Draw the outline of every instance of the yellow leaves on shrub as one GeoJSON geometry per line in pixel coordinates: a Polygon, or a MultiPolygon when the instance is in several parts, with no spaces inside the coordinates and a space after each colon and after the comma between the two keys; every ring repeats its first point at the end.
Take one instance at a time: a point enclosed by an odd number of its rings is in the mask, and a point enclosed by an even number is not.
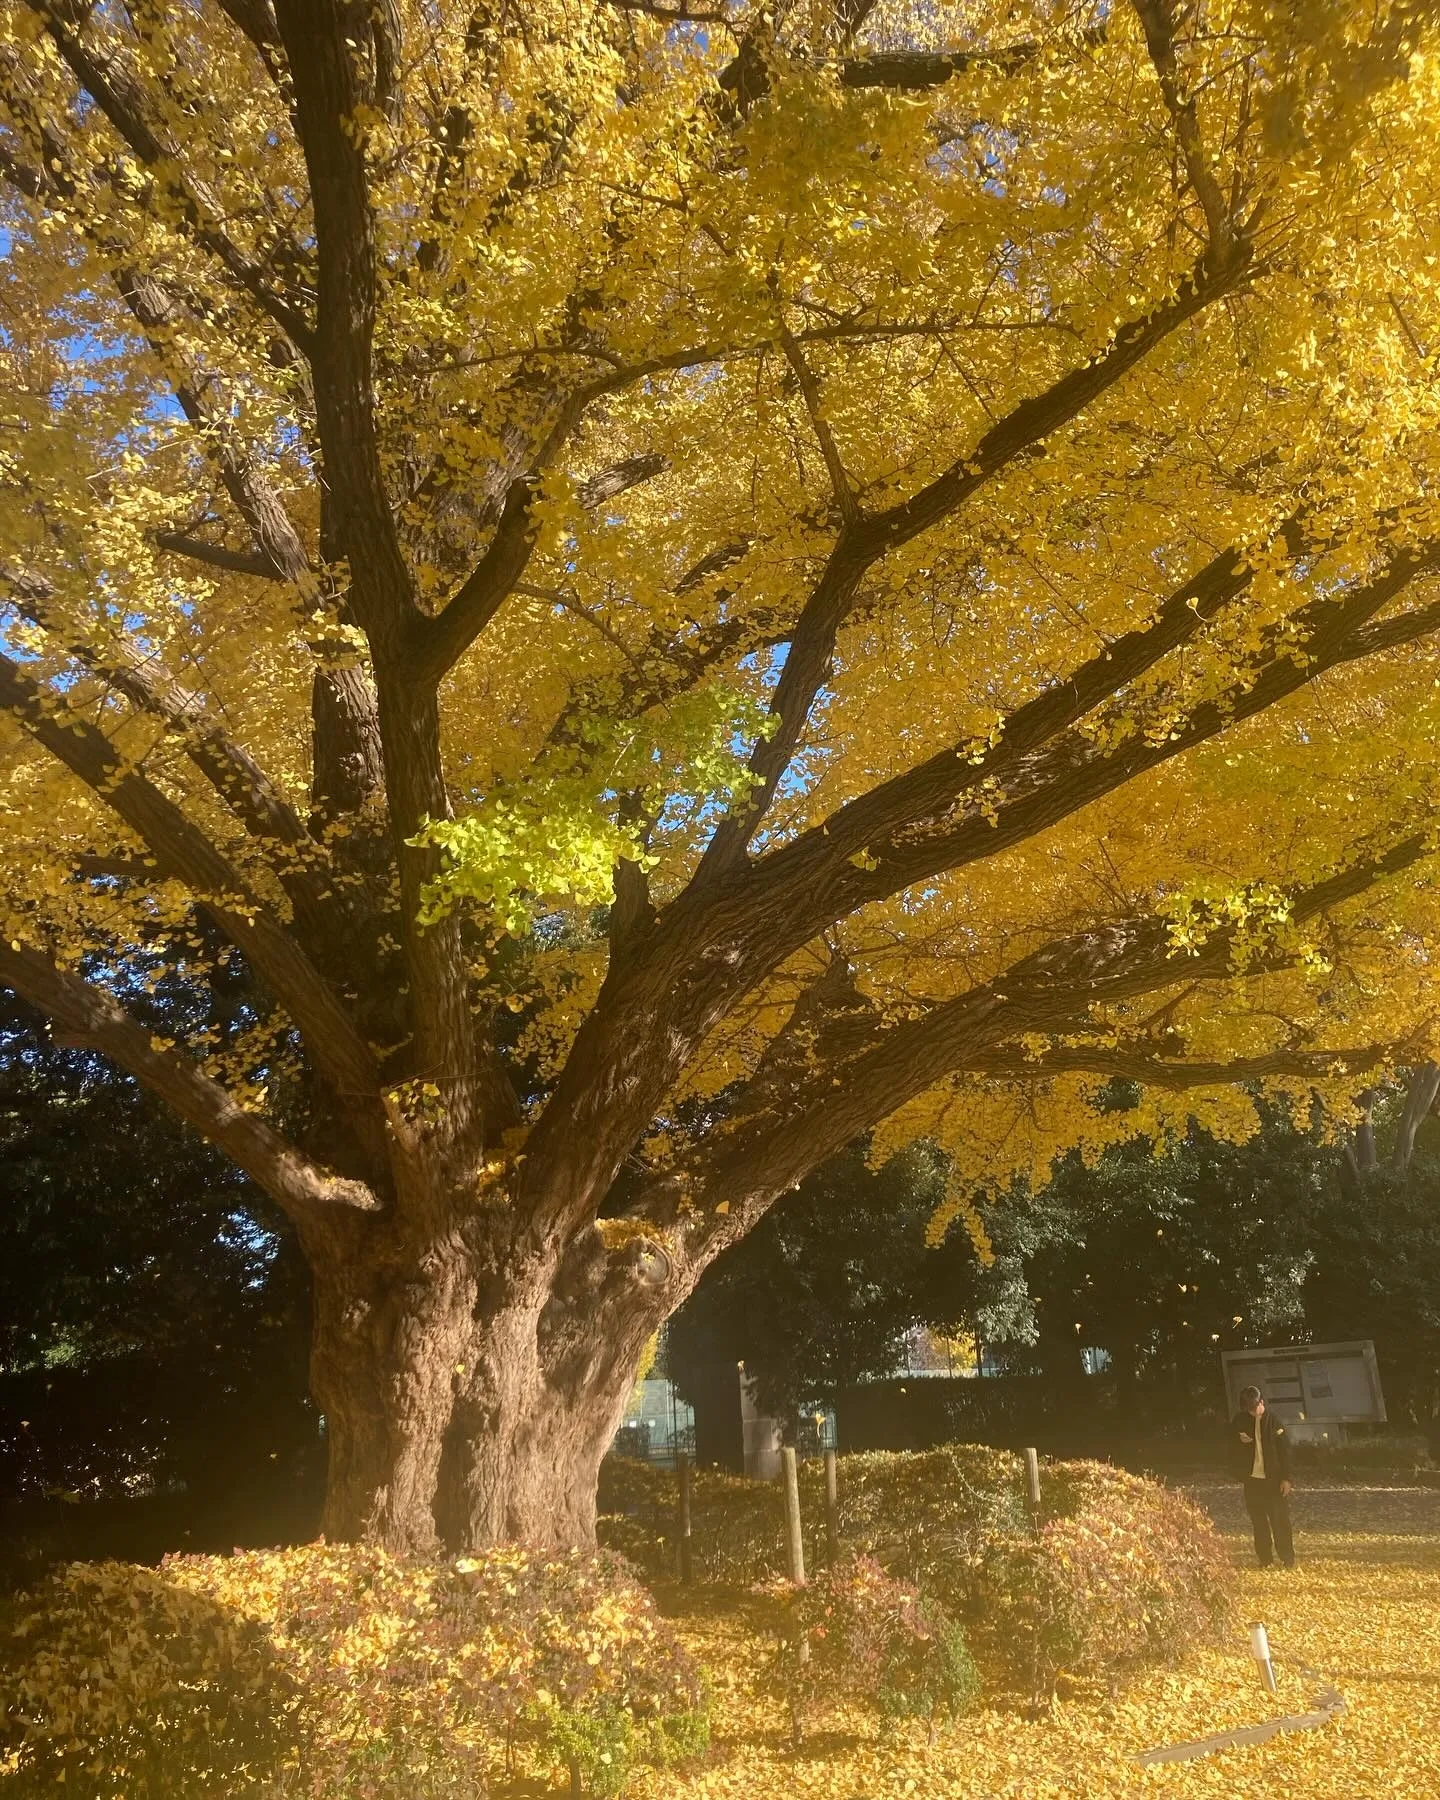
{"type": "MultiPolygon", "coordinates": [[[[847,1455],[839,1466],[840,1535],[844,1544],[937,1601],[1010,1676],[1048,1691],[1059,1670],[1113,1676],[1147,1662],[1174,1660],[1212,1638],[1228,1614],[1233,1577],[1224,1548],[1210,1520],[1186,1499],[1153,1481],[1098,1463],[1047,1463],[1043,1476],[1044,1528],[1034,1533],[1026,1504],[1020,1459],[1010,1452],[974,1445],[950,1445],[923,1453],[847,1455]]],[[[692,1554],[702,1578],[749,1585],[786,1568],[780,1499],[772,1485],[699,1470],[691,1487],[692,1554]]],[[[601,1475],[601,1537],[659,1578],[674,1568],[667,1529],[674,1517],[674,1478],[666,1471],[612,1461],[601,1475]]],[[[824,1517],[820,1469],[813,1462],[801,1469],[802,1515],[811,1534],[824,1517]]],[[[806,1556],[813,1567],[820,1547],[812,1538],[806,1556]]]]}
{"type": "Polygon", "coordinates": [[[688,1720],[702,1711],[698,1674],[643,1590],[613,1557],[545,1556],[510,1548],[442,1564],[424,1564],[366,1547],[316,1544],[289,1550],[168,1558],[159,1571],[118,1564],[70,1565],[19,1604],[7,1632],[1,1686],[6,1722],[0,1754],[12,1758],[11,1793],[48,1795],[83,1768],[114,1783],[127,1800],[176,1795],[235,1795],[268,1782],[267,1793],[369,1800],[398,1794],[438,1800],[485,1785],[497,1758],[519,1745],[544,1762],[555,1729],[593,1718],[628,1743],[635,1721],[688,1720]]]}

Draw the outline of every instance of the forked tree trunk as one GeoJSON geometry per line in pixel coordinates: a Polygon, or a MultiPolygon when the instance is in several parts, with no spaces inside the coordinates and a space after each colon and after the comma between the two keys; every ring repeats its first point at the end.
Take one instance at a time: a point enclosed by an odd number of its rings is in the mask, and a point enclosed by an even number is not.
{"type": "Polygon", "coordinates": [[[594,1545],[599,1468],[623,1414],[653,1321],[641,1298],[617,1332],[613,1310],[589,1326],[570,1326],[562,1357],[542,1355],[555,1273],[531,1273],[523,1283],[477,1272],[475,1257],[458,1235],[431,1242],[414,1259],[316,1262],[312,1389],[325,1418],[329,1477],[322,1529],[331,1541],[372,1540],[398,1553],[433,1554],[513,1541],[547,1548],[594,1545]]]}

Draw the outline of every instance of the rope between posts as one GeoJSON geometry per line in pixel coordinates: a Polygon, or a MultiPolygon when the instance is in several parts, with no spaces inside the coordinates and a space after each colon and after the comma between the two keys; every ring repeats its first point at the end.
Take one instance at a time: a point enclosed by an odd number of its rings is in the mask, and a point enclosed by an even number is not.
{"type": "MultiPolygon", "coordinates": [[[[1305,1713],[1278,1717],[1254,1725],[1233,1728],[1202,1739],[1159,1747],[1138,1754],[1132,1759],[1141,1766],[1192,1760],[1230,1748],[1260,1745],[1283,1733],[1314,1730],[1331,1723],[1346,1711],[1346,1702],[1342,1694],[1318,1672],[1304,1664],[1296,1663],[1295,1667],[1304,1680],[1319,1684],[1313,1697],[1312,1710],[1305,1713]]],[[[1272,1656],[1272,1661],[1286,1660],[1272,1656]]]]}

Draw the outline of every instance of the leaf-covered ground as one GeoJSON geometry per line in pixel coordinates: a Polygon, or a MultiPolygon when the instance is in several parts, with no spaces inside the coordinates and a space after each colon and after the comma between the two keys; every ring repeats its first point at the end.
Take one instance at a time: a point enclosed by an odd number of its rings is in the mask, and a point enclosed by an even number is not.
{"type": "Polygon", "coordinates": [[[713,1763],[695,1774],[643,1772],[627,1792],[650,1800],[765,1800],[772,1796],[824,1795],[829,1800],[889,1800],[899,1796],[1027,1799],[1140,1793],[1207,1797],[1303,1796],[1305,1800],[1371,1800],[1375,1796],[1440,1796],[1440,1492],[1414,1487],[1316,1487],[1296,1496],[1300,1565],[1292,1572],[1255,1570],[1236,1490],[1218,1486],[1196,1490],[1228,1535],[1243,1576],[1239,1616],[1230,1642],[1172,1671],[1154,1672],[1113,1698],[1103,1690],[1072,1689],[1040,1720],[1027,1719],[1017,1705],[989,1704],[928,1747],[920,1735],[885,1744],[863,1715],[834,1713],[799,1755],[788,1750],[778,1709],[753,1684],[760,1646],[732,1610],[687,1608],[676,1622],[714,1674],[718,1746],[713,1763]],[[1130,1759],[1141,1750],[1309,1709],[1316,1684],[1299,1673],[1302,1664],[1341,1689],[1349,1710],[1331,1725],[1187,1763],[1141,1769],[1130,1759]],[[1273,1702],[1263,1691],[1248,1657],[1245,1627],[1253,1618],[1266,1622],[1279,1664],[1280,1694],[1273,1702]]]}

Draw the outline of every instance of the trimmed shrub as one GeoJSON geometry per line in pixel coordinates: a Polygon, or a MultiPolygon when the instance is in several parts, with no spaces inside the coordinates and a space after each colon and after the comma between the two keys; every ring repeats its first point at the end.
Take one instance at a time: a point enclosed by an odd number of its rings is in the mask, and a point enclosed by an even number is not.
{"type": "Polygon", "coordinates": [[[70,1565],[12,1610],[0,1648],[4,1741],[13,1793],[112,1796],[305,1795],[317,1800],[426,1800],[484,1788],[498,1757],[564,1764],[596,1793],[615,1793],[635,1758],[669,1762],[703,1747],[707,1726],[699,1673],[633,1577],[613,1556],[544,1557],[507,1549],[435,1566],[363,1547],[314,1545],[287,1551],[169,1558],[159,1571],[119,1565],[70,1565]]]}
{"type": "Polygon", "coordinates": [[[19,1796],[124,1796],[126,1800],[166,1796],[242,1796],[259,1793],[296,1746],[296,1683],[260,1625],[181,1587],[156,1570],[112,1562],[68,1565],[29,1594],[8,1602],[0,1622],[0,1793],[19,1796]]]}
{"type": "MultiPolygon", "coordinates": [[[[1172,1659],[1214,1635],[1228,1611],[1234,1576],[1222,1541],[1207,1517],[1172,1489],[1101,1463],[1047,1463],[1038,1533],[1028,1515],[1021,1458],[989,1447],[957,1445],[919,1453],[869,1453],[840,1460],[840,1535],[849,1551],[873,1558],[890,1576],[912,1584],[963,1624],[974,1647],[1007,1677],[1044,1688],[1061,1669],[1115,1679],[1140,1662],[1172,1659]]],[[[783,1502],[778,1486],[700,1471],[692,1492],[692,1543],[697,1570],[705,1578],[739,1583],[777,1576],[784,1567],[783,1502]]],[[[601,1507],[625,1501],[626,1514],[605,1513],[600,1524],[604,1541],[628,1541],[636,1558],[657,1576],[673,1572],[674,1475],[631,1464],[606,1471],[601,1507]]],[[[802,1511],[812,1529],[823,1520],[823,1472],[811,1463],[801,1471],[802,1511]]]]}
{"type": "Polygon", "coordinates": [[[1342,1475],[1352,1471],[1391,1470],[1416,1473],[1433,1470],[1435,1466],[1430,1444],[1424,1436],[1394,1433],[1378,1433],[1344,1442],[1291,1441],[1291,1455],[1296,1467],[1322,1477],[1331,1473],[1342,1475]]]}
{"type": "Polygon", "coordinates": [[[804,1586],[776,1582],[766,1590],[779,1610],[779,1644],[772,1675],[789,1706],[794,1737],[800,1741],[810,1708],[818,1702],[844,1697],[871,1704],[885,1721],[922,1717],[933,1731],[941,1719],[961,1712],[978,1693],[978,1678],[960,1627],[934,1602],[925,1600],[914,1587],[889,1577],[872,1558],[848,1557],[804,1586]]]}
{"type": "MultiPolygon", "coordinates": [[[[747,1587],[786,1569],[782,1499],[778,1486],[712,1470],[697,1470],[692,1481],[692,1550],[701,1579],[747,1587]]],[[[672,1470],[619,1458],[607,1458],[602,1466],[598,1498],[600,1542],[630,1559],[651,1579],[662,1579],[678,1572],[675,1530],[679,1480],[672,1470]]]]}
{"type": "MultiPolygon", "coordinates": [[[[1014,1453],[982,1446],[956,1445],[918,1453],[875,1453],[843,1459],[839,1503],[841,1537],[852,1549],[874,1557],[888,1571],[934,1597],[959,1618],[975,1618],[984,1607],[983,1574],[986,1553],[997,1539],[1029,1530],[1023,1460],[1014,1453]]],[[[816,1506],[823,1512],[823,1473],[811,1474],[816,1506]]]]}
{"type": "MultiPolygon", "coordinates": [[[[888,1571],[947,1598],[956,1567],[970,1565],[999,1532],[1026,1529],[1023,1464],[1012,1452],[959,1444],[920,1453],[871,1453],[843,1457],[839,1497],[841,1537],[855,1550],[875,1557],[888,1571]]],[[[746,1586],[786,1569],[782,1496],[777,1485],[701,1469],[692,1476],[692,1555],[701,1578],[746,1586]]],[[[601,1541],[629,1556],[654,1579],[675,1573],[674,1527],[678,1490],[672,1470],[609,1458],[602,1470],[599,1499],[601,1541]]],[[[800,1468],[802,1511],[808,1527],[817,1531],[823,1518],[823,1470],[809,1461],[800,1468]]],[[[819,1541],[806,1541],[807,1565],[818,1561],[819,1541]]]]}
{"type": "Polygon", "coordinates": [[[1047,1520],[1036,1535],[1000,1537],[985,1562],[983,1623],[988,1647],[1039,1694],[1049,1691],[1059,1670],[1106,1676],[1112,1683],[1143,1663],[1173,1661],[1214,1636],[1230,1610],[1233,1573],[1226,1550],[1208,1518],[1182,1496],[1151,1481],[1102,1465],[1071,1465],[1075,1510],[1047,1520]]]}

